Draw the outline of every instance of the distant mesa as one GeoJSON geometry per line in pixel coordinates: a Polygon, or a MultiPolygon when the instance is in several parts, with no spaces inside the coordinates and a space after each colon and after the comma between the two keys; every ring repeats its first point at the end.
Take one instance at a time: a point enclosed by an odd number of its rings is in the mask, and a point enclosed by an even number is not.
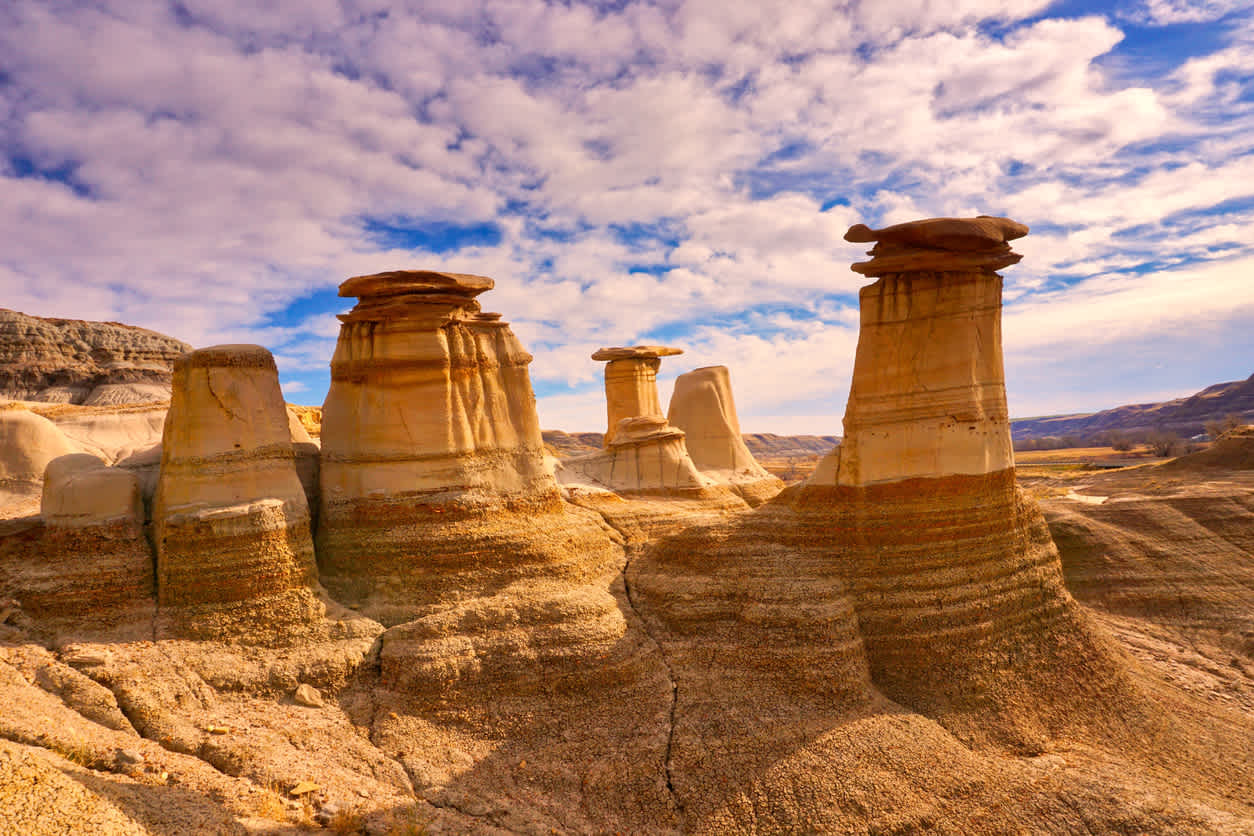
{"type": "Polygon", "coordinates": [[[190,345],[152,331],[118,323],[36,317],[0,308],[0,398],[93,405],[110,405],[170,399],[171,365],[176,358],[191,349],[190,345]]]}

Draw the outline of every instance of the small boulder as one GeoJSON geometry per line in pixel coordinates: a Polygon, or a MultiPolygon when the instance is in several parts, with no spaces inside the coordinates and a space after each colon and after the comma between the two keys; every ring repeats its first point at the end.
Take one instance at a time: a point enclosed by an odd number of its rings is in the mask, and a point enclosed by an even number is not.
{"type": "Polygon", "coordinates": [[[319,708],[323,706],[323,700],[321,695],[317,689],[306,683],[302,683],[296,688],[293,698],[297,704],[308,707],[319,708]]]}

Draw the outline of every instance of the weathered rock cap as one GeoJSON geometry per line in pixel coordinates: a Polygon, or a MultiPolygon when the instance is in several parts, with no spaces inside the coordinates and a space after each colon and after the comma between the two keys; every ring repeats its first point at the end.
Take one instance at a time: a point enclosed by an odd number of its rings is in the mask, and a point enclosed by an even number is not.
{"type": "Polygon", "coordinates": [[[854,271],[869,276],[880,276],[892,273],[927,271],[945,271],[996,270],[1018,262],[1023,256],[1013,252],[1007,242],[1027,235],[1029,230],[1027,226],[1006,218],[987,216],[972,218],[939,218],[914,221],[874,230],[862,224],[856,224],[845,234],[845,240],[855,243],[878,242],[868,253],[873,260],[852,265],[854,271]]]}
{"type": "Polygon", "coordinates": [[[396,270],[349,278],[339,286],[338,296],[364,298],[416,294],[430,294],[451,295],[472,298],[494,287],[494,279],[476,275],[424,270],[396,270]]]}
{"type": "Polygon", "coordinates": [[[174,361],[175,367],[200,368],[213,368],[217,367],[275,369],[276,365],[272,353],[262,346],[253,344],[224,344],[190,351],[174,361]]]}
{"type": "Polygon", "coordinates": [[[630,347],[602,347],[592,355],[592,359],[598,361],[610,361],[628,359],[654,359],[667,356],[681,355],[684,349],[654,345],[641,345],[630,347]]]}

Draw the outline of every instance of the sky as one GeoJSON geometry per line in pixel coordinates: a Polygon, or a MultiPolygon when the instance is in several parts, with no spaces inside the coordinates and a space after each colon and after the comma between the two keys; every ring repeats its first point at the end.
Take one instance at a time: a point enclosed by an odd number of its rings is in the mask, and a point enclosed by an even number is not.
{"type": "Polygon", "coordinates": [[[338,321],[354,300],[336,297],[337,284],[351,276],[405,267],[475,273],[496,279],[482,307],[503,313],[535,358],[530,370],[545,428],[604,430],[603,366],[589,358],[599,346],[661,343],[685,349],[661,369],[663,403],[677,374],[703,365],[727,365],[746,432],[839,434],[857,338],[858,247],[841,239],[855,221],[877,226],[931,216],[1005,215],[1031,226],[1020,264],[1005,269],[1004,339],[1009,406],[1014,417],[1075,412],[1177,396],[1254,371],[1254,0],[1134,0],[1103,4],[1048,0],[644,1],[465,0],[424,3],[375,0],[5,0],[0,3],[0,306],[38,315],[126,321],[200,345],[257,342],[274,351],[289,401],[322,403],[338,321]]]}

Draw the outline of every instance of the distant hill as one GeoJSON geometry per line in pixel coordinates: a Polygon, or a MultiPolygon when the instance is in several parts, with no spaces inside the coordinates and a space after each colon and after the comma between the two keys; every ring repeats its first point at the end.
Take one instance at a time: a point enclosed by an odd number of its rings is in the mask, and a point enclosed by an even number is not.
{"type": "Polygon", "coordinates": [[[1080,436],[1085,437],[1107,431],[1136,433],[1157,430],[1173,432],[1186,437],[1202,433],[1207,422],[1221,420],[1230,415],[1237,415],[1247,423],[1254,423],[1254,374],[1246,380],[1215,384],[1193,395],[1160,403],[1134,404],[1093,413],[1053,416],[1013,420],[1011,424],[1013,439],[1018,440],[1048,437],[1080,436]]]}

